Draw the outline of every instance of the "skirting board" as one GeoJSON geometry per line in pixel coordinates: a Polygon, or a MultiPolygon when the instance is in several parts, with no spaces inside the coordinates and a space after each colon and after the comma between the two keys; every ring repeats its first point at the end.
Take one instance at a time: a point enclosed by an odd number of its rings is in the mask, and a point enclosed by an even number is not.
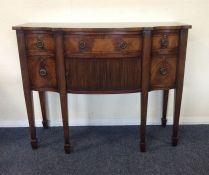
{"type": "MultiPolygon", "coordinates": [[[[121,117],[122,118],[111,118],[109,117],[105,119],[104,116],[103,118],[86,120],[77,120],[69,121],[69,125],[72,126],[104,126],[123,125],[139,125],[140,123],[140,116],[138,119],[136,118],[129,119],[125,118],[125,119],[121,117]]],[[[185,116],[187,117],[181,116],[180,123],[180,124],[187,125],[205,124],[209,124],[209,116],[198,116],[194,117],[185,116]]],[[[27,120],[9,121],[1,121],[0,119],[0,127],[28,127],[28,122],[27,120]]],[[[147,125],[160,125],[161,123],[161,121],[159,117],[155,119],[157,120],[147,120],[147,125]]],[[[58,121],[49,121],[49,126],[62,126],[62,121],[60,120],[56,120],[58,121]]],[[[42,121],[40,120],[36,120],[36,125],[37,127],[41,127],[42,125],[42,121]]],[[[173,124],[172,117],[168,117],[168,121],[167,123],[168,125],[172,125],[173,124]]]]}

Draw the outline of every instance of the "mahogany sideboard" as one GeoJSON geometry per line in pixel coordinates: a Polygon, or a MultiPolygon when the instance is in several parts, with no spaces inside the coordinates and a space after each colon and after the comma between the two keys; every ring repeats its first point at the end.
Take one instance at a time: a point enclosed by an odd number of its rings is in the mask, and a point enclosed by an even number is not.
{"type": "Polygon", "coordinates": [[[188,30],[192,26],[179,23],[80,23],[65,24],[61,23],[54,24],[50,23],[28,23],[12,27],[16,31],[21,69],[24,93],[31,135],[31,142],[32,148],[36,149],[38,146],[35,126],[32,91],[38,91],[39,93],[43,119],[43,127],[48,128],[47,120],[45,96],[45,91],[51,91],[58,92],[60,96],[62,116],[64,132],[64,149],[66,153],[70,153],[69,127],[68,122],[67,93],[88,94],[103,94],[130,93],[141,92],[141,114],[140,137],[140,151],[146,152],[146,144],[145,137],[147,113],[148,93],[155,90],[164,90],[163,103],[162,126],[166,126],[166,117],[169,89],[174,89],[174,105],[174,118],[172,140],[172,145],[176,147],[178,140],[178,131],[184,76],[188,30]]]}

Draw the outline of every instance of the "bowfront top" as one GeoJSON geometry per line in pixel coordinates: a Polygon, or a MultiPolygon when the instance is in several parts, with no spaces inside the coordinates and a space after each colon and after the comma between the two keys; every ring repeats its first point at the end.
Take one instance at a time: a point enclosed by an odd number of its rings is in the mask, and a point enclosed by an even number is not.
{"type": "Polygon", "coordinates": [[[32,30],[30,29],[37,30],[50,30],[57,31],[55,30],[63,31],[80,30],[82,31],[95,29],[98,30],[108,30],[117,29],[136,30],[151,29],[149,30],[156,29],[176,29],[187,28],[185,29],[191,28],[191,25],[186,24],[177,22],[128,22],[130,23],[124,22],[118,22],[114,23],[26,23],[21,25],[13,26],[13,29],[16,30],[21,30],[19,29],[28,30],[32,30]]]}

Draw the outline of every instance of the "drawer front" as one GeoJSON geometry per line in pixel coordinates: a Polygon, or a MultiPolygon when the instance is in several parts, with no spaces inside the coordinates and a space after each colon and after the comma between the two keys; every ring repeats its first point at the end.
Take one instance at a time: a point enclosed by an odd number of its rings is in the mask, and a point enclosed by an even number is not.
{"type": "Polygon", "coordinates": [[[152,37],[152,52],[170,52],[176,52],[178,51],[179,39],[179,31],[177,30],[173,31],[154,31],[152,37]]]}
{"type": "Polygon", "coordinates": [[[113,58],[105,59],[97,59],[91,58],[93,59],[71,58],[67,58],[66,61],[67,85],[68,91],[81,93],[86,91],[94,93],[103,91],[107,92],[126,91],[139,91],[141,88],[141,58],[128,58],[130,59],[125,58],[111,59],[113,58]]]}
{"type": "Polygon", "coordinates": [[[113,53],[137,53],[141,51],[142,47],[142,37],[139,35],[108,35],[102,34],[104,35],[65,35],[64,40],[64,42],[65,52],[70,55],[81,54],[94,54],[113,53]]]}
{"type": "Polygon", "coordinates": [[[57,85],[56,70],[56,66],[54,58],[49,57],[37,56],[35,57],[29,57],[28,60],[28,65],[30,81],[32,87],[36,89],[37,88],[46,88],[57,89],[57,85]]]}
{"type": "Polygon", "coordinates": [[[166,55],[168,56],[157,56],[152,58],[151,65],[151,74],[150,83],[151,89],[163,89],[172,88],[175,86],[176,72],[176,66],[177,58],[176,56],[172,56],[166,55]]]}
{"type": "Polygon", "coordinates": [[[31,53],[36,52],[34,53],[40,52],[44,52],[49,54],[53,54],[55,52],[55,48],[54,37],[52,33],[48,32],[42,32],[34,33],[30,32],[32,33],[26,33],[26,49],[31,53]]]}

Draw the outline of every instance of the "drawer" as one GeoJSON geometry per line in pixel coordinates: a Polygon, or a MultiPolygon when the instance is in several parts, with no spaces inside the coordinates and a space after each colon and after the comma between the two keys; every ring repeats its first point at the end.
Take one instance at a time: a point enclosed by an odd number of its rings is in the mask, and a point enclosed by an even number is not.
{"type": "Polygon", "coordinates": [[[52,33],[48,32],[44,32],[34,33],[30,32],[32,33],[26,33],[26,49],[30,52],[41,52],[54,53],[55,49],[54,37],[52,33]]]}
{"type": "Polygon", "coordinates": [[[154,31],[152,37],[152,51],[156,52],[157,51],[163,51],[170,50],[172,53],[172,51],[176,51],[178,50],[179,40],[179,32],[178,30],[176,31],[170,31],[168,32],[164,31],[166,32],[160,31],[154,31]]]}
{"type": "Polygon", "coordinates": [[[30,82],[32,87],[36,89],[37,88],[47,88],[56,89],[57,87],[56,68],[56,66],[54,58],[50,57],[36,56],[34,57],[29,57],[28,60],[28,65],[30,82]]]}
{"type": "Polygon", "coordinates": [[[175,86],[176,72],[176,67],[177,57],[175,56],[168,56],[170,55],[164,56],[164,55],[162,56],[157,56],[152,58],[151,65],[151,69],[150,84],[152,89],[161,89],[172,88],[175,86]]]}
{"type": "Polygon", "coordinates": [[[132,52],[133,53],[137,53],[141,51],[142,49],[142,37],[139,35],[114,35],[103,34],[99,35],[66,35],[64,38],[64,42],[65,52],[70,55],[74,54],[86,54],[90,53],[91,54],[116,53],[128,53],[132,52]]]}

